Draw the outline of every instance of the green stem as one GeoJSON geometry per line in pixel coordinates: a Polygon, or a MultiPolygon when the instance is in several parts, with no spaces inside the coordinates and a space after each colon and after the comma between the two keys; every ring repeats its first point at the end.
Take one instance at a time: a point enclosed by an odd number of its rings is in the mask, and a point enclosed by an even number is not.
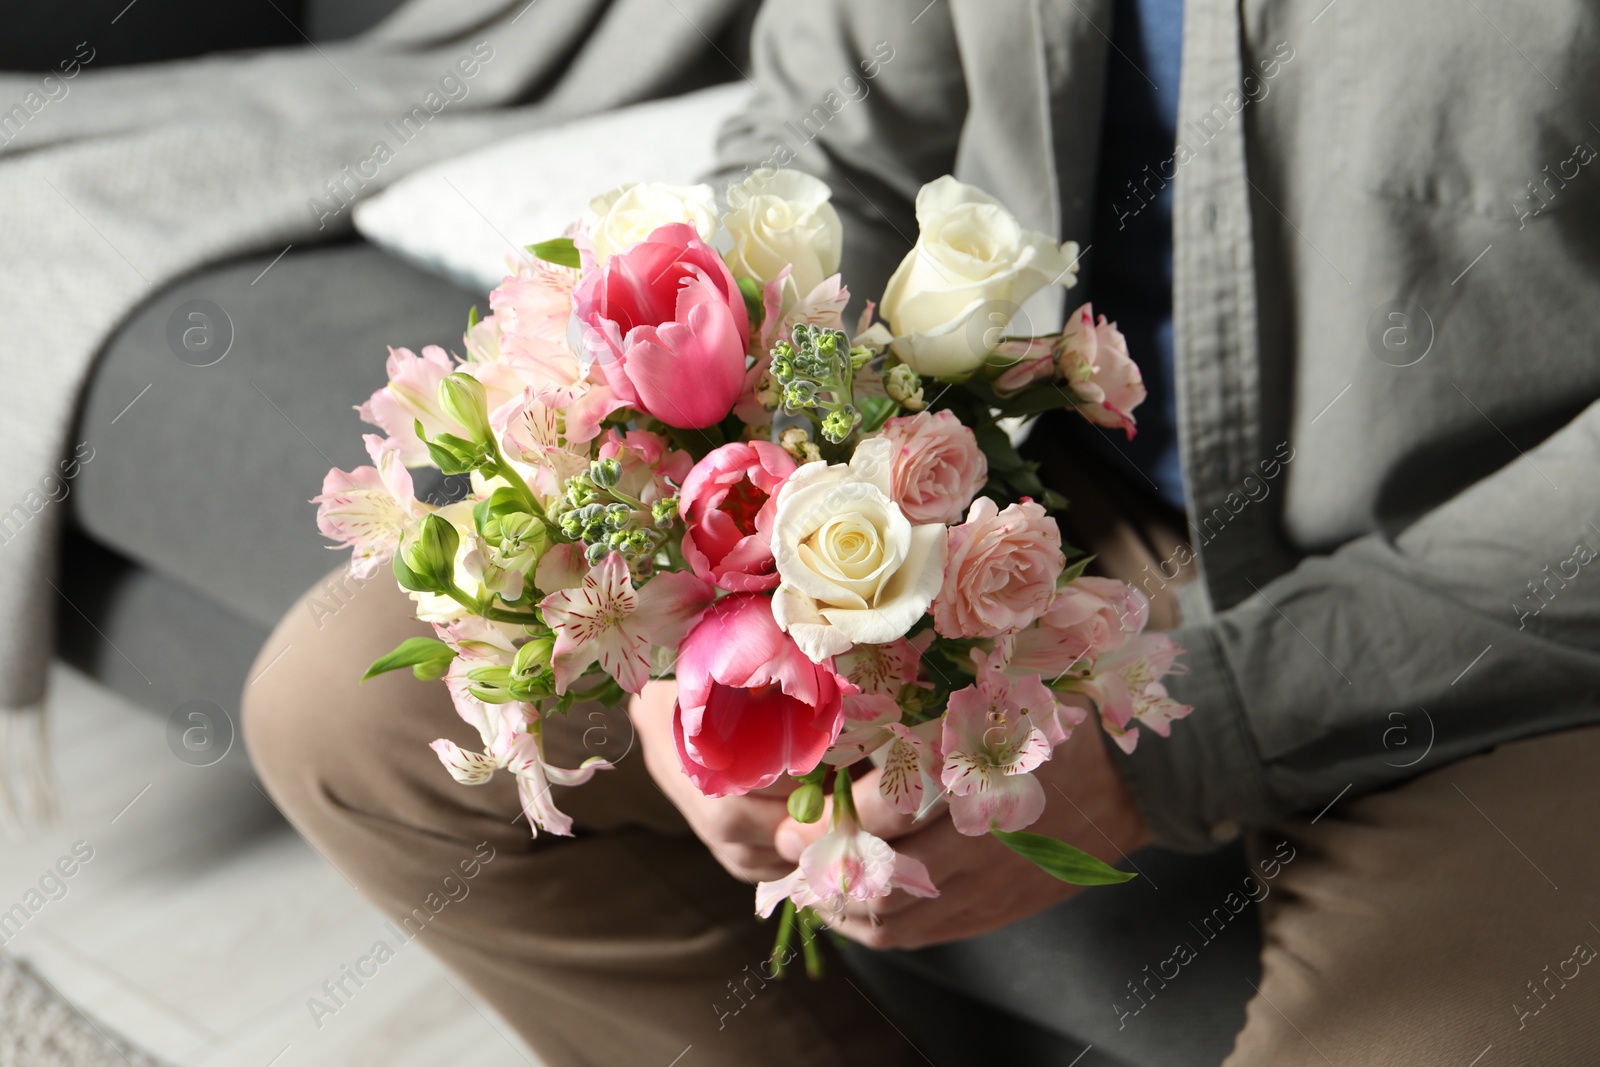
{"type": "Polygon", "coordinates": [[[535,625],[544,625],[544,621],[538,614],[518,612],[498,608],[486,607],[480,613],[485,617],[494,621],[535,625]]]}
{"type": "Polygon", "coordinates": [[[853,782],[847,767],[840,766],[837,771],[833,791],[834,807],[830,826],[835,829],[840,825],[841,819],[846,816],[854,823],[860,823],[853,799],[853,782]]]}
{"type": "Polygon", "coordinates": [[[449,588],[444,591],[449,597],[465,607],[474,614],[483,615],[486,610],[476,599],[472,597],[459,587],[452,583],[449,588]]]}

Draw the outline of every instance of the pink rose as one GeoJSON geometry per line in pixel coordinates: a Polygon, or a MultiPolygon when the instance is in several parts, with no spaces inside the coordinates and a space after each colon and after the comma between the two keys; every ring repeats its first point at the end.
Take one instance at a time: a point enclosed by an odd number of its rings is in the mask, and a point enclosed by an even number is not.
{"type": "Polygon", "coordinates": [[[683,555],[698,577],[730,592],[757,592],[775,588],[779,580],[770,543],[778,489],[796,469],[793,459],[781,447],[764,441],[731,443],[715,449],[695,465],[681,485],[680,511],[688,527],[682,542],[683,555]]]}
{"type": "Polygon", "coordinates": [[[1091,421],[1100,425],[1124,428],[1128,438],[1134,437],[1136,430],[1132,411],[1146,399],[1146,392],[1139,369],[1129,355],[1125,339],[1119,330],[1102,315],[1095,322],[1090,304],[1086,303],[1074,312],[1057,343],[1059,370],[1071,389],[1084,404],[1077,410],[1091,421]]]}
{"type": "Polygon", "coordinates": [[[966,522],[949,530],[947,555],[942,586],[931,607],[937,633],[949,638],[994,637],[1023,629],[1042,615],[1051,604],[1057,579],[1065,565],[1058,526],[1037,502],[1027,501],[998,510],[991,498],[979,497],[971,506],[966,522]]]}
{"type": "Polygon", "coordinates": [[[785,773],[800,775],[814,769],[841,730],[843,697],[856,691],[827,664],[814,664],[774,622],[768,595],[743,592],[716,601],[682,643],[676,669],[679,691],[673,726],[681,764],[694,785],[709,797],[739,795],[770,785],[785,773]]]}
{"type": "Polygon", "coordinates": [[[694,462],[689,452],[672,449],[668,441],[659,435],[648,431],[631,430],[623,434],[613,429],[606,432],[597,454],[600,459],[616,459],[622,469],[616,488],[648,505],[672,496],[685,481],[694,462]]]}
{"type": "Polygon", "coordinates": [[[881,434],[894,444],[891,472],[892,497],[913,524],[959,523],[973,497],[987,481],[987,460],[977,445],[973,433],[949,410],[888,419],[881,434]]]}
{"type": "Polygon", "coordinates": [[[1033,625],[1017,633],[1008,667],[1009,672],[1036,673],[1056,677],[1078,665],[1088,666],[1096,657],[1142,631],[1148,619],[1149,603],[1144,594],[1133,586],[1119,580],[1081,576],[1059,590],[1049,608],[1033,625]]]}
{"type": "Polygon", "coordinates": [[[613,391],[626,403],[676,428],[705,428],[723,420],[740,396],[745,377],[750,325],[743,297],[720,256],[701,241],[693,227],[682,223],[658,227],[648,238],[585,272],[574,295],[576,317],[585,325],[585,342],[613,391]]]}

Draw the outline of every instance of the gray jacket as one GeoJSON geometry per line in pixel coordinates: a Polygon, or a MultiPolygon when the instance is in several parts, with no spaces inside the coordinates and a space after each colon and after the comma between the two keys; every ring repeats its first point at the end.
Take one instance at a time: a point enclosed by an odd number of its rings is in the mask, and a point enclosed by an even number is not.
{"type": "MultiPolygon", "coordinates": [[[[1175,181],[1175,326],[1182,457],[1204,593],[1189,600],[1179,632],[1189,668],[1170,688],[1197,709],[1164,741],[1149,739],[1121,765],[1160,842],[1199,850],[1292,812],[1320,810],[1339,796],[1383,787],[1511,738],[1600,720],[1600,180],[1600,62],[1574,45],[1596,4],[1570,0],[1517,5],[1416,0],[1374,11],[1357,3],[1195,0],[1186,17],[1177,153],[1128,178],[1136,184],[1175,181]]],[[[991,191],[1031,227],[1089,246],[1096,157],[1106,63],[1129,61],[1109,49],[1111,0],[879,0],[767,4],[758,23],[752,74],[758,97],[721,137],[723,173],[789,164],[828,180],[846,222],[846,280],[873,295],[916,235],[911,202],[919,185],[947,171],[991,191]]]]}

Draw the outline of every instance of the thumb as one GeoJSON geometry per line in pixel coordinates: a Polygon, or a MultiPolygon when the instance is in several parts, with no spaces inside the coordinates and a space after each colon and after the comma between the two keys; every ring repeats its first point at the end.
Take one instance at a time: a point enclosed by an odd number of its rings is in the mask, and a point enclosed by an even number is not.
{"type": "MultiPolygon", "coordinates": [[[[913,817],[896,811],[885,801],[880,790],[881,771],[874,769],[853,783],[852,796],[861,826],[869,833],[889,841],[909,833],[917,825],[913,817]]],[[[828,832],[832,821],[833,799],[831,795],[825,802],[822,816],[816,823],[805,824],[786,816],[775,831],[774,847],[786,861],[798,862],[801,851],[828,832]]]]}

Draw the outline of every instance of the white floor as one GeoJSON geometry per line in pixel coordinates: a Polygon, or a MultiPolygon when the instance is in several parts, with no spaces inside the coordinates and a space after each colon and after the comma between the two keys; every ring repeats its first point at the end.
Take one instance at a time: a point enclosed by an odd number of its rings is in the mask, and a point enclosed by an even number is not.
{"type": "Polygon", "coordinates": [[[67,668],[58,666],[53,677],[51,729],[64,808],[55,825],[0,844],[0,913],[22,901],[75,845],[94,854],[60,889],[47,878],[45,888],[60,899],[45,903],[3,949],[28,962],[90,1017],[176,1067],[378,1067],[429,1067],[471,1062],[476,1067],[512,1067],[539,1062],[508,1028],[416,944],[406,945],[333,1014],[315,1018],[307,1001],[382,938],[394,943],[377,912],[283,822],[244,765],[239,743],[226,760],[205,769],[184,764],[168,749],[164,717],[131,705],[67,668]]]}

